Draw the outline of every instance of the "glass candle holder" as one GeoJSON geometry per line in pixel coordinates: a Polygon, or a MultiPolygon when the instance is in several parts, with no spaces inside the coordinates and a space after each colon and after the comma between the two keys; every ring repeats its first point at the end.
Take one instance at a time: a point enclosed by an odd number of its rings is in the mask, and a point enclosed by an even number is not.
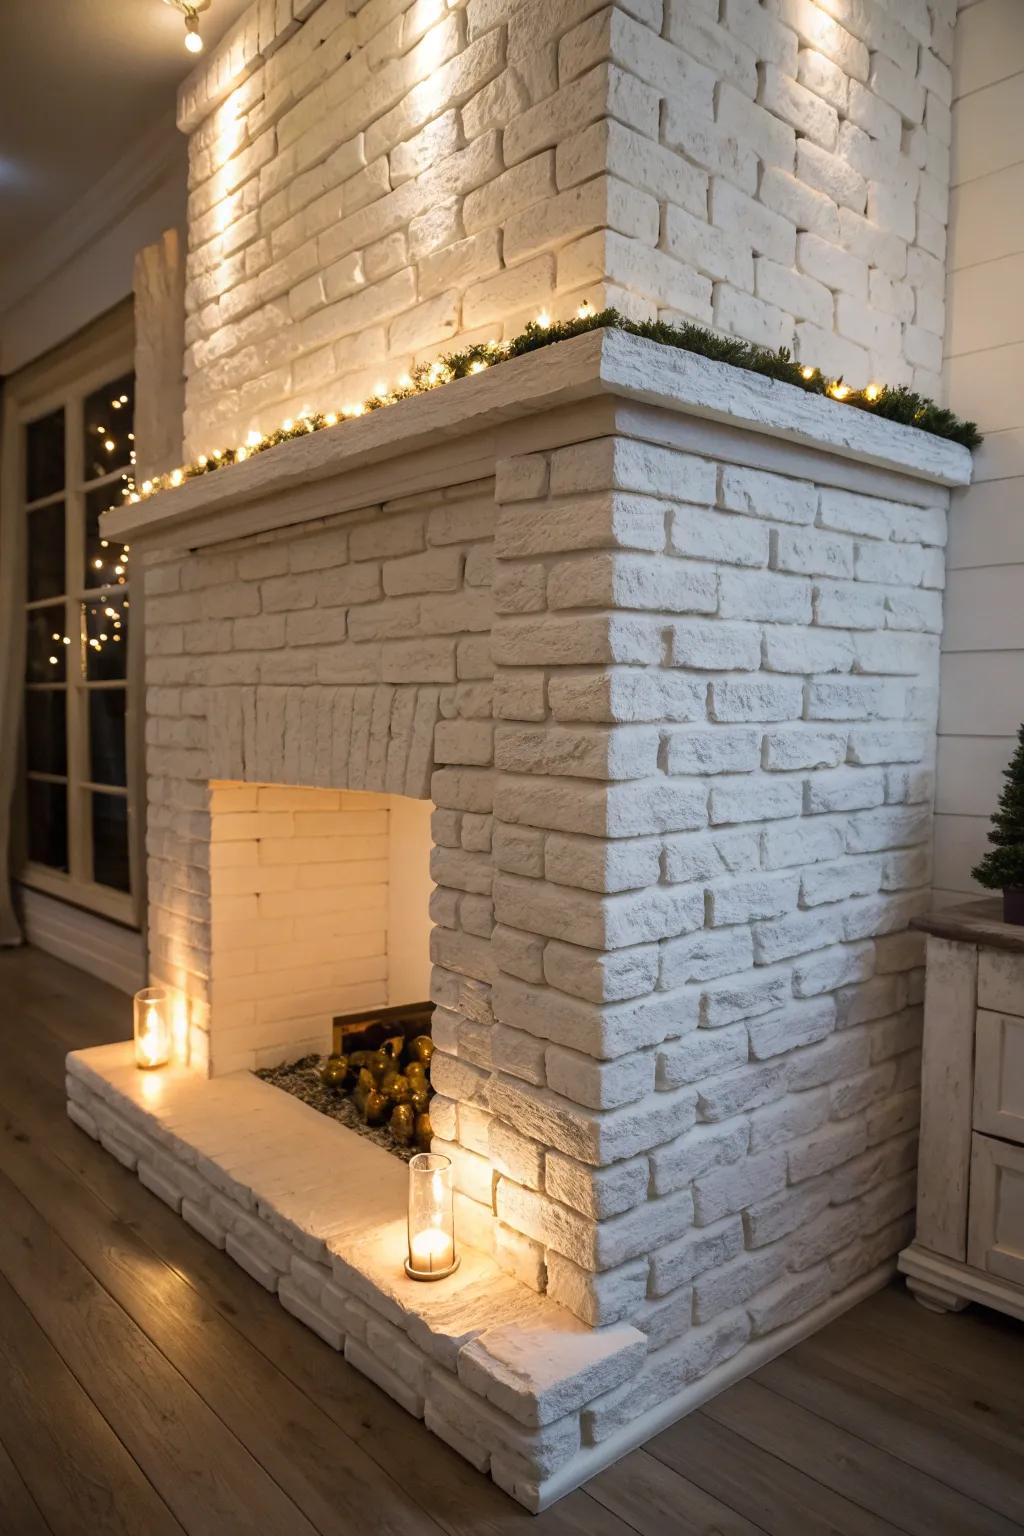
{"type": "Polygon", "coordinates": [[[407,1274],[413,1279],[426,1281],[439,1280],[454,1272],[460,1262],[455,1247],[451,1160],[442,1154],[421,1153],[414,1156],[409,1163],[408,1253],[405,1265],[407,1274]]]}
{"type": "Polygon", "coordinates": [[[158,987],[148,987],[134,994],[134,1041],[136,1066],[140,1069],[147,1070],[164,1066],[170,1059],[172,1047],[172,1034],[170,1014],[170,1001],[166,991],[158,987]]]}

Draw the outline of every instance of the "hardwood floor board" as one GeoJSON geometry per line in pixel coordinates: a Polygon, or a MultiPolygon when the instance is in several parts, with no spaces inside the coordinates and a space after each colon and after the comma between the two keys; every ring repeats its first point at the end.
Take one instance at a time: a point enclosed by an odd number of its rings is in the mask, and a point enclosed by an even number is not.
{"type": "Polygon", "coordinates": [[[442,1528],[396,1486],[393,1479],[352,1442],[269,1362],[94,1196],[85,1191],[69,1171],[18,1138],[5,1111],[0,1134],[0,1167],[36,1210],[61,1236],[72,1252],[255,1459],[324,1536],[344,1536],[350,1527],[349,1510],[358,1503],[367,1521],[383,1536],[440,1536],[442,1528]],[[275,1403],[275,1420],[267,1421],[266,1403],[275,1403]]]}
{"type": "Polygon", "coordinates": [[[221,1253],[211,1247],[66,1119],[63,1110],[63,1075],[54,1082],[54,1064],[64,1053],[42,1022],[31,1043],[20,1047],[14,1078],[0,1078],[0,1105],[6,1105],[12,1130],[26,1120],[42,1154],[56,1155],[77,1180],[101,1199],[117,1221],[142,1234],[157,1248],[164,1262],[247,1341],[273,1361],[284,1376],[374,1460],[395,1485],[429,1508],[432,1520],[455,1536],[500,1536],[529,1527],[532,1536],[628,1536],[628,1527],[584,1492],[573,1493],[539,1518],[530,1516],[344,1362],[221,1253]],[[401,1443],[400,1458],[393,1451],[401,1443]]]}
{"type": "Polygon", "coordinates": [[[1024,1417],[1013,1381],[1024,1371],[1024,1346],[1004,1350],[999,1370],[971,1367],[969,1357],[959,1357],[961,1363],[954,1369],[946,1352],[936,1351],[932,1359],[907,1347],[914,1337],[909,1331],[903,1344],[860,1325],[854,1317],[840,1320],[815,1338],[816,1346],[836,1362],[875,1382],[898,1398],[940,1414],[954,1426],[993,1441],[1024,1458],[1024,1417]]]}
{"type": "Polygon", "coordinates": [[[313,1536],[315,1529],[195,1392],[95,1280],[4,1173],[0,1172],[0,1270],[78,1380],[88,1382],[88,1391],[100,1412],[191,1536],[244,1536],[251,1532],[252,1505],[260,1508],[262,1536],[313,1536]]]}
{"type": "Polygon", "coordinates": [[[898,1536],[899,1528],[715,1421],[702,1409],[653,1438],[644,1449],[771,1536],[898,1536]]]}
{"type": "Polygon", "coordinates": [[[860,1328],[869,1329],[923,1360],[940,1362],[955,1370],[964,1370],[996,1384],[1008,1404],[1013,1403],[1024,1421],[1024,1374],[1005,1370],[1008,1357],[1024,1362],[1024,1322],[975,1304],[960,1313],[937,1314],[920,1306],[905,1286],[889,1287],[870,1298],[848,1318],[860,1328]]]}
{"type": "Polygon", "coordinates": [[[703,1411],[710,1418],[841,1495],[887,1519],[912,1536],[1019,1536],[1019,1526],[1013,1521],[921,1473],[881,1449],[837,1428],[834,1424],[748,1379],[739,1383],[706,1405],[703,1411]]]}
{"type": "Polygon", "coordinates": [[[587,1483],[587,1490],[594,1498],[628,1522],[642,1536],[701,1536],[760,1536],[764,1530],[646,1451],[637,1449],[587,1483]]]}
{"type": "Polygon", "coordinates": [[[17,1531],[20,1536],[53,1536],[52,1528],[45,1521],[0,1438],[0,1511],[11,1532],[17,1531]]]}
{"type": "Polygon", "coordinates": [[[27,949],[0,955],[0,1268],[0,1360],[0,1536],[314,1536],[349,1536],[753,1536],[1001,1536],[1024,1531],[1024,1327],[976,1308],[949,1318],[927,1313],[898,1284],[865,1303],[631,1454],[540,1517],[530,1517],[315,1337],[223,1254],[211,1247],[65,1118],[63,1057],[68,1049],[128,1037],[131,1000],[59,961],[27,949]],[[105,1526],[101,1496],[78,1469],[103,1466],[101,1482],[161,1510],[105,1526]],[[39,1369],[19,1368],[40,1389],[29,1406],[4,1391],[11,1332],[18,1347],[41,1351],[39,1369]],[[20,1512],[8,1533],[7,1506],[20,1512]]]}
{"type": "Polygon", "coordinates": [[[8,1536],[27,1536],[51,1531],[52,1536],[159,1536],[182,1536],[182,1528],[5,1279],[0,1276],[0,1436],[7,1453],[0,1465],[0,1529],[8,1536]],[[5,1461],[21,1484],[22,1494],[4,1471],[5,1461]]]}
{"type": "Polygon", "coordinates": [[[931,1477],[1017,1521],[1024,1531],[1024,1445],[1017,1449],[1004,1448],[943,1414],[898,1396],[837,1361],[813,1340],[795,1347],[757,1373],[753,1379],[831,1423],[892,1454],[931,1477]]]}

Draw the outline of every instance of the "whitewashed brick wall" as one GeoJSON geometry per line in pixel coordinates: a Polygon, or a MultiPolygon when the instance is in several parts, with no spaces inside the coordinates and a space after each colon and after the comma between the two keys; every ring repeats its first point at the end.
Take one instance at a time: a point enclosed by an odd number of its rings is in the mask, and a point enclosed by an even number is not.
{"type": "Polygon", "coordinates": [[[494,500],[490,481],[342,515],[314,526],[190,554],[165,551],[146,560],[148,930],[151,973],[189,998],[192,1060],[218,1073],[326,1047],[331,1014],[389,1000],[382,986],[378,920],[387,910],[388,798],[398,794],[430,799],[432,766],[476,737],[488,757],[492,726],[490,638],[494,500]]]}
{"type": "Polygon", "coordinates": [[[304,407],[335,408],[457,342],[513,334],[542,308],[569,315],[583,297],[641,316],[686,317],[761,343],[794,346],[797,356],[860,385],[872,377],[940,392],[954,0],[633,0],[603,9],[598,0],[364,0],[259,0],[182,89],[178,122],[190,136],[186,442],[190,453],[242,439],[249,427],[267,428],[304,407]]]}
{"type": "Polygon", "coordinates": [[[225,779],[418,794],[433,798],[434,1131],[455,1165],[460,1236],[592,1325],[628,1320],[647,1334],[651,1351],[634,1378],[584,1409],[582,1435],[595,1444],[762,1336],[808,1313],[890,1258],[907,1239],[914,1196],[922,951],[907,921],[927,903],[946,492],[925,482],[718,427],[689,451],[668,446],[693,424],[649,410],[624,434],[498,460],[495,478],[192,554],[152,556],[146,569],[153,972],[190,990],[218,1070],[218,995],[209,996],[210,781],[225,779]]]}
{"type": "Polygon", "coordinates": [[[456,1163],[464,1228],[482,1234],[494,1203],[496,1256],[514,1272],[594,1324],[628,1318],[650,1335],[652,1355],[635,1382],[588,1412],[588,1434],[600,1440],[664,1395],[868,1273],[906,1241],[914,1195],[922,947],[905,923],[926,904],[945,513],[941,491],[909,505],[616,438],[499,464],[494,631],[496,780],[468,753],[442,776],[455,817],[438,812],[435,836],[449,847],[447,883],[493,896],[495,927],[487,944],[439,906],[434,1124],[456,1163]],[[488,808],[494,788],[491,862],[466,854],[465,819],[488,808]]]}

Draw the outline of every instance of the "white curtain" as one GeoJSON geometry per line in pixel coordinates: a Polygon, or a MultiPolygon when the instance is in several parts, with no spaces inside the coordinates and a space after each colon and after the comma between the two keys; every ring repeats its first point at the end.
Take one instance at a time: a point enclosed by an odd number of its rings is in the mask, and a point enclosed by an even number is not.
{"type": "MultiPolygon", "coordinates": [[[[11,506],[0,505],[0,947],[22,943],[22,934],[13,903],[10,877],[13,809],[19,757],[22,710],[22,685],[24,666],[24,632],[21,577],[24,552],[20,520],[11,514],[11,506]]],[[[9,461],[0,482],[5,499],[13,488],[9,461]]],[[[14,445],[13,433],[6,429],[3,436],[5,454],[10,456],[14,445]]]]}

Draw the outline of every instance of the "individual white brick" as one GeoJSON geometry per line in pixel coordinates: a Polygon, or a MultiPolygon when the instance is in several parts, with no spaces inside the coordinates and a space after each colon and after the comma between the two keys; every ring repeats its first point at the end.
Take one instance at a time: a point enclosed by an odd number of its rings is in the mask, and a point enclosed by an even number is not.
{"type": "Polygon", "coordinates": [[[829,103],[841,116],[845,116],[848,108],[849,88],[848,73],[822,54],[812,49],[802,49],[798,57],[797,79],[800,84],[829,103]]]}
{"type": "Polygon", "coordinates": [[[723,570],[719,577],[719,613],[724,619],[758,620],[771,623],[809,624],[811,616],[811,582],[793,576],[753,571],[723,570]]]}
{"type": "Polygon", "coordinates": [[[761,821],[799,815],[802,807],[802,797],[800,785],[786,781],[757,779],[736,783],[717,783],[711,790],[709,816],[712,824],[719,825],[729,823],[761,821]]]}
{"type": "Polygon", "coordinates": [[[924,116],[925,98],[924,87],[909,73],[900,68],[894,61],[879,53],[874,56],[868,83],[873,92],[896,109],[906,123],[913,125],[921,122],[924,116]]]}
{"type": "Polygon", "coordinates": [[[866,262],[813,233],[805,232],[797,237],[796,263],[799,270],[818,280],[823,285],[838,292],[866,299],[868,288],[868,270],[866,262]]]}
{"type": "Polygon", "coordinates": [[[694,1322],[705,1325],[721,1313],[746,1301],[778,1277],[784,1265],[783,1257],[776,1249],[746,1253],[696,1279],[693,1288],[693,1308],[694,1322]]]}
{"type": "Polygon", "coordinates": [[[826,681],[813,681],[807,685],[805,715],[808,720],[839,720],[895,718],[903,714],[906,703],[906,692],[902,684],[866,679],[837,679],[826,681]]]}
{"type": "Polygon", "coordinates": [[[762,73],[759,100],[764,107],[826,150],[834,149],[838,134],[838,115],[834,108],[771,64],[766,64],[762,73]]]}
{"type": "Polygon", "coordinates": [[[786,873],[781,875],[767,875],[750,878],[734,878],[714,884],[708,888],[708,920],[712,926],[745,923],[775,917],[795,908],[799,889],[798,876],[786,873]]]}
{"type": "Polygon", "coordinates": [[[734,680],[716,680],[711,684],[709,713],[713,719],[721,722],[776,721],[799,718],[803,710],[803,687],[796,679],[751,678],[734,680]]]}
{"type": "MultiPolygon", "coordinates": [[[[759,190],[760,199],[766,206],[794,223],[798,230],[810,231],[828,240],[839,241],[841,229],[837,206],[829,196],[807,185],[790,172],[769,166],[764,169],[759,190]]],[[[809,290],[803,289],[804,303],[809,303],[809,290]]],[[[826,322],[831,325],[831,314],[826,322]]],[[[823,308],[819,313],[824,317],[823,308]]]]}
{"type": "MultiPolygon", "coordinates": [[[[751,940],[748,930],[739,927],[711,932],[704,930],[668,941],[661,946],[660,986],[665,990],[683,986],[690,982],[703,981],[749,969],[753,956],[751,940]]],[[[695,1002],[697,995],[689,994],[695,1002]]],[[[694,1012],[693,1023],[698,1022],[694,1012]]]]}
{"type": "Polygon", "coordinates": [[[738,232],[716,226],[682,208],[670,205],[666,208],[664,218],[664,244],[672,256],[714,279],[728,281],[742,288],[753,288],[753,262],[751,242],[738,232]]]}
{"type": "Polygon", "coordinates": [[[757,296],[798,319],[809,320],[822,327],[831,327],[833,320],[833,301],[831,293],[821,284],[808,277],[803,276],[764,257],[759,257],[756,262],[755,289],[757,296]]]}
{"type": "Polygon", "coordinates": [[[726,284],[719,284],[715,291],[714,310],[715,325],[722,331],[740,335],[756,344],[775,350],[791,343],[793,335],[793,321],[790,315],[759,298],[740,292],[726,284]]]}
{"type": "Polygon", "coordinates": [[[773,531],[772,546],[772,564],[775,569],[800,574],[829,576],[835,578],[847,577],[853,574],[854,547],[851,542],[824,535],[816,531],[800,529],[778,529],[773,531]]]}
{"type": "Polygon", "coordinates": [[[828,1171],[864,1151],[867,1141],[867,1131],[862,1120],[825,1127],[788,1152],[789,1178],[794,1184],[828,1171]]]}
{"type": "MultiPolygon", "coordinates": [[[[650,1170],[654,1188],[660,1194],[688,1185],[700,1174],[719,1165],[734,1162],[746,1153],[749,1139],[749,1128],[744,1118],[719,1124],[697,1125],[684,1135],[654,1150],[650,1157],[650,1170]]],[[[678,1047],[670,1047],[677,1060],[679,1053],[678,1047]]]]}
{"type": "Polygon", "coordinates": [[[674,623],[671,630],[671,661],[675,665],[709,671],[745,671],[758,669],[761,657],[760,633],[754,625],[729,624],[717,619],[710,621],[693,620],[674,623]]]}
{"type": "Polygon", "coordinates": [[[583,1214],[599,1219],[633,1210],[647,1198],[649,1179],[647,1159],[642,1157],[630,1159],[605,1168],[595,1168],[572,1159],[557,1151],[547,1150],[544,1156],[544,1184],[549,1195],[583,1214]]]}
{"type": "MultiPolygon", "coordinates": [[[[819,629],[779,625],[765,627],[763,642],[763,666],[769,671],[806,674],[851,671],[856,653],[851,638],[844,634],[819,629]]],[[[801,551],[791,558],[818,559],[818,555],[801,551]]]]}
{"type": "Polygon", "coordinates": [[[830,911],[799,913],[773,921],[758,923],[753,930],[755,958],[757,964],[771,964],[781,960],[803,955],[836,942],[843,936],[840,918],[830,911]]]}
{"type": "Polygon", "coordinates": [[[636,1102],[654,1089],[656,1059],[652,1052],[640,1052],[620,1058],[613,1062],[598,1062],[579,1053],[557,1046],[548,1046],[545,1055],[547,1083],[552,1090],[593,1109],[605,1109],[636,1102]]]}
{"type": "MultiPolygon", "coordinates": [[[[868,50],[859,35],[839,24],[829,12],[824,12],[811,0],[782,0],[780,11],[782,18],[788,26],[793,27],[802,43],[821,52],[847,74],[858,80],[866,80],[869,63],[868,50]]],[[[855,14],[851,9],[845,18],[853,21],[855,14]]]]}
{"type": "Polygon", "coordinates": [[[825,627],[842,629],[873,630],[883,627],[886,621],[886,597],[881,591],[851,582],[819,581],[814,587],[814,622],[825,627]]]}
{"type": "Polygon", "coordinates": [[[845,734],[795,728],[768,732],[763,739],[763,765],[766,769],[788,771],[792,770],[834,767],[846,760],[847,738],[845,734]]]}
{"type": "MultiPolygon", "coordinates": [[[[786,1182],[786,1155],[782,1152],[770,1152],[757,1157],[746,1157],[734,1163],[712,1169],[694,1180],[694,1222],[699,1227],[704,1227],[740,1212],[782,1189],[786,1182]]],[[[764,1067],[753,1070],[764,1072],[764,1067]]]]}
{"type": "Polygon", "coordinates": [[[842,944],[803,960],[794,970],[794,992],[800,997],[811,997],[870,978],[874,964],[874,950],[871,944],[842,944]]]}
{"type": "Polygon", "coordinates": [[[719,128],[742,146],[752,148],[765,165],[775,166],[786,171],[792,171],[795,157],[795,130],[763,106],[756,104],[728,82],[722,82],[718,89],[718,107],[716,119],[719,128]]]}
{"type": "Polygon", "coordinates": [[[808,814],[815,814],[870,809],[884,804],[885,796],[884,778],[879,770],[851,768],[816,775],[806,780],[805,797],[805,808],[808,814]]]}
{"type": "Polygon", "coordinates": [[[792,1003],[774,1014],[764,1014],[759,1018],[752,1018],[746,1027],[751,1043],[751,1056],[753,1061],[766,1061],[802,1046],[808,1046],[826,1038],[835,1027],[835,1004],[832,998],[810,998],[802,1003],[792,1003]]]}
{"type": "Polygon", "coordinates": [[[801,880],[801,901],[806,907],[843,900],[850,897],[868,895],[878,890],[881,876],[881,864],[875,859],[849,859],[836,864],[819,864],[804,871],[801,880]]]}
{"type": "Polygon", "coordinates": [[[814,522],[818,506],[818,492],[812,484],[761,471],[728,465],[722,467],[719,484],[719,504],[729,510],[788,523],[809,524],[814,522]]]}
{"type": "Polygon", "coordinates": [[[697,1030],[686,1036],[684,1040],[667,1044],[658,1054],[658,1087],[669,1089],[696,1082],[740,1066],[748,1060],[748,1042],[745,1028],[738,1024],[721,1030],[697,1030]]]}
{"type": "MultiPolygon", "coordinates": [[[[662,134],[666,144],[709,172],[730,180],[744,192],[753,193],[757,188],[758,162],[754,151],[723,123],[716,123],[678,96],[671,95],[664,101],[662,134]]],[[[791,167],[794,153],[790,146],[788,160],[791,167]]]]}
{"type": "Polygon", "coordinates": [[[751,772],[759,766],[760,754],[760,734],[755,730],[703,729],[669,731],[666,739],[667,750],[666,767],[669,773],[704,774],[751,772]]]}
{"type": "Polygon", "coordinates": [[[757,522],[711,511],[707,508],[679,507],[670,516],[670,546],[676,553],[698,559],[717,561],[730,565],[755,567],[767,565],[769,554],[769,530],[757,522]]]}
{"type": "Polygon", "coordinates": [[[842,155],[832,153],[815,144],[802,140],[797,145],[797,175],[809,185],[824,194],[839,207],[846,207],[859,214],[863,213],[867,202],[868,186],[866,180],[842,155]]]}
{"type": "Polygon", "coordinates": [[[712,179],[709,204],[713,224],[727,234],[747,239],[755,251],[785,265],[793,263],[796,247],[796,234],[793,224],[747,196],[726,180],[717,177],[712,179]]]}
{"type": "Polygon", "coordinates": [[[748,830],[721,832],[704,836],[686,835],[668,838],[664,845],[664,868],[666,880],[681,883],[712,878],[728,871],[741,872],[757,868],[760,861],[756,834],[748,830]]]}
{"type": "Polygon", "coordinates": [[[804,1274],[787,1276],[767,1288],[747,1305],[754,1337],[760,1337],[808,1313],[829,1299],[832,1291],[832,1277],[827,1267],[821,1266],[804,1274]]]}

